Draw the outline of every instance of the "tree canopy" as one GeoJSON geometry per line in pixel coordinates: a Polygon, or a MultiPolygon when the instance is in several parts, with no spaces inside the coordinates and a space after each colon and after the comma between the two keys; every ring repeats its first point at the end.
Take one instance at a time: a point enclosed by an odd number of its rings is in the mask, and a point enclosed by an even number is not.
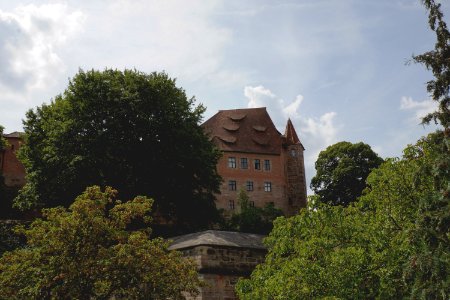
{"type": "Polygon", "coordinates": [[[182,257],[179,252],[167,251],[168,243],[160,238],[150,239],[148,226],[138,230],[132,230],[132,222],[149,222],[148,216],[153,200],[139,196],[128,202],[122,202],[116,199],[117,191],[108,187],[103,191],[98,187],[90,187],[73,202],[69,209],[62,207],[43,209],[43,219],[37,219],[27,228],[19,226],[18,231],[25,235],[27,240],[26,247],[7,252],[0,258],[0,294],[2,299],[110,299],[114,297],[121,299],[183,299],[182,291],[196,294],[199,282],[195,263],[182,257]]]}
{"type": "Polygon", "coordinates": [[[315,164],[316,174],[311,181],[311,188],[318,196],[318,202],[336,205],[347,205],[357,199],[361,194],[366,185],[365,181],[371,170],[379,166],[383,160],[372,150],[370,146],[361,142],[355,144],[343,141],[330,146],[325,150],[320,152],[319,156],[315,164]]]}
{"type": "Polygon", "coordinates": [[[410,243],[413,253],[410,258],[409,269],[409,275],[414,291],[414,296],[429,299],[448,298],[450,294],[450,277],[449,273],[450,249],[449,235],[450,225],[450,140],[450,111],[449,107],[450,99],[450,33],[444,20],[444,16],[440,9],[440,4],[433,0],[422,0],[428,12],[429,27],[436,33],[435,49],[413,57],[414,61],[423,65],[433,73],[434,78],[427,82],[427,89],[432,100],[438,103],[438,109],[424,118],[422,123],[428,123],[432,120],[443,127],[442,133],[435,141],[439,146],[437,154],[431,163],[431,172],[434,182],[434,191],[421,199],[418,204],[419,213],[415,228],[411,232],[410,243]]]}
{"type": "Polygon", "coordinates": [[[263,234],[267,235],[273,229],[273,221],[278,217],[284,215],[280,209],[275,208],[273,203],[268,203],[264,208],[256,207],[251,205],[247,194],[244,190],[240,190],[237,201],[239,202],[240,211],[232,215],[230,219],[224,220],[223,230],[228,230],[241,232],[263,234]]]}
{"type": "Polygon", "coordinates": [[[204,110],[202,105],[195,106],[195,98],[188,99],[183,89],[176,86],[176,82],[164,73],[145,74],[135,70],[122,71],[107,69],[103,71],[80,71],[70,81],[66,90],[52,101],[27,112],[24,122],[25,142],[19,153],[27,172],[27,182],[15,201],[15,206],[24,209],[40,207],[68,206],[73,198],[90,185],[113,186],[120,190],[121,197],[130,198],[136,195],[146,195],[155,199],[156,211],[187,230],[206,226],[216,214],[213,194],[219,190],[220,178],[216,171],[216,164],[220,154],[204,134],[200,124],[204,110]]]}
{"type": "MultiPolygon", "coordinates": [[[[274,228],[265,242],[269,250],[265,263],[258,266],[249,279],[239,280],[236,289],[241,299],[401,299],[411,297],[414,293],[409,277],[410,258],[413,252],[410,246],[410,231],[414,229],[419,212],[417,205],[420,200],[433,191],[433,178],[430,171],[430,163],[436,155],[436,144],[434,143],[437,133],[421,140],[415,145],[406,148],[402,159],[389,159],[367,177],[367,193],[356,202],[347,207],[322,204],[300,210],[300,214],[290,218],[279,218],[275,220],[274,228]]],[[[446,299],[444,294],[434,299],[446,299]]]]}
{"type": "Polygon", "coordinates": [[[4,150],[5,149],[7,145],[7,141],[4,137],[3,134],[4,134],[3,130],[4,132],[4,128],[1,124],[0,127],[0,152],[4,150]]]}

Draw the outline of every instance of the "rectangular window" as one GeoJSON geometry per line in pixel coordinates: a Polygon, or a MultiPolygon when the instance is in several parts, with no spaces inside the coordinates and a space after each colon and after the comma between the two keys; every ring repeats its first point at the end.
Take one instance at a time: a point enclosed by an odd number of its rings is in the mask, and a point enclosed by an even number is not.
{"type": "Polygon", "coordinates": [[[230,210],[234,210],[235,209],[235,205],[234,200],[229,200],[229,208],[230,210]]]}
{"type": "Polygon", "coordinates": [[[270,160],[264,160],[264,170],[269,171],[271,168],[270,160]]]}
{"type": "Polygon", "coordinates": [[[253,191],[253,181],[247,181],[246,186],[246,190],[249,191],[253,191]]]}
{"type": "Polygon", "coordinates": [[[236,168],[236,158],[234,157],[229,157],[228,160],[228,167],[231,168],[236,168]]]}
{"type": "Polygon", "coordinates": [[[241,158],[241,169],[248,169],[248,159],[246,158],[241,158]]]}
{"type": "Polygon", "coordinates": [[[230,180],[229,183],[229,190],[234,191],[236,190],[236,181],[234,180],[230,180]]]}
{"type": "Polygon", "coordinates": [[[255,205],[254,201],[250,201],[250,207],[254,207],[255,205]]]}
{"type": "Polygon", "coordinates": [[[271,182],[264,182],[264,191],[266,192],[270,192],[272,191],[272,187],[271,182]]]}
{"type": "Polygon", "coordinates": [[[255,159],[254,162],[254,169],[256,170],[260,170],[261,168],[260,159],[255,159]]]}

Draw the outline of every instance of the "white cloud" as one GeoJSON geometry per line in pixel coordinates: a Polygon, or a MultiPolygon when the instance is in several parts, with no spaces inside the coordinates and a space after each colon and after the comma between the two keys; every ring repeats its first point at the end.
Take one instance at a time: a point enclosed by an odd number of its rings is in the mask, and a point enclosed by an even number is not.
{"type": "Polygon", "coordinates": [[[0,11],[0,89],[4,92],[8,91],[21,94],[25,94],[27,90],[35,88],[42,89],[48,87],[57,80],[58,76],[64,72],[65,65],[58,54],[58,47],[66,44],[69,39],[81,29],[85,17],[82,12],[70,10],[68,6],[63,4],[49,4],[38,6],[30,4],[23,6],[19,6],[11,12],[0,11]]]}
{"type": "Polygon", "coordinates": [[[307,185],[315,172],[314,165],[319,153],[328,146],[336,142],[339,130],[339,128],[335,123],[336,112],[328,112],[318,117],[308,117],[300,114],[300,107],[304,99],[303,95],[298,95],[295,100],[288,103],[275,95],[272,91],[262,86],[246,86],[244,89],[244,94],[248,101],[248,107],[252,108],[257,107],[266,107],[275,125],[279,131],[283,132],[287,119],[290,118],[296,128],[301,141],[306,148],[305,157],[305,165],[307,177],[307,185]]]}
{"type": "MultiPolygon", "coordinates": [[[[99,19],[92,20],[93,24],[105,26],[99,29],[104,33],[102,40],[115,40],[118,34],[125,37],[123,48],[124,55],[134,53],[118,63],[128,67],[136,66],[140,69],[144,68],[151,71],[158,70],[165,70],[172,76],[183,78],[184,82],[213,82],[220,81],[219,85],[235,84],[240,75],[234,74],[238,72],[224,69],[222,64],[225,54],[225,48],[231,45],[233,35],[231,30],[222,26],[215,24],[214,17],[221,5],[220,1],[186,1],[182,0],[152,1],[145,0],[133,1],[131,6],[129,1],[118,0],[113,2],[99,19]],[[137,26],[130,26],[133,22],[137,26]]],[[[118,65],[117,57],[113,56],[109,66],[118,65]]]]}
{"type": "Polygon", "coordinates": [[[414,111],[415,115],[415,121],[419,120],[420,121],[421,121],[423,117],[437,109],[437,103],[431,100],[417,101],[413,100],[411,97],[407,97],[403,96],[401,99],[400,109],[403,110],[409,110],[414,111]]]}

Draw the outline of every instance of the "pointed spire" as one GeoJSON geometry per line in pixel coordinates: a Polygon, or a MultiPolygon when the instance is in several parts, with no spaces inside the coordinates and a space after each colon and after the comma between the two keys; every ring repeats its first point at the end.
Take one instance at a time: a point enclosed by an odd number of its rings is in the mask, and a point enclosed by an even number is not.
{"type": "Polygon", "coordinates": [[[300,142],[300,141],[295,130],[290,118],[289,118],[287,122],[287,123],[284,135],[288,144],[292,145],[293,144],[299,144],[300,142]]]}

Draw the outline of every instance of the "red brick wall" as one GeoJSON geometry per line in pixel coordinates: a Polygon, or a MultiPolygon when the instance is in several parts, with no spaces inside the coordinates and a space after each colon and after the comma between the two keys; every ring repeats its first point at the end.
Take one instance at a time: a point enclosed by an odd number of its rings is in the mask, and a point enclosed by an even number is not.
{"type": "Polygon", "coordinates": [[[263,207],[270,202],[274,202],[275,206],[282,209],[286,212],[286,208],[287,200],[285,194],[286,186],[284,164],[282,156],[278,155],[270,155],[232,152],[224,152],[224,153],[217,166],[218,173],[222,176],[223,180],[221,187],[221,194],[217,196],[217,200],[216,204],[218,208],[224,208],[226,211],[230,210],[229,205],[229,200],[234,200],[235,206],[235,212],[239,212],[238,195],[240,190],[244,189],[249,197],[249,200],[254,202],[255,206],[259,207],[263,207]],[[228,167],[228,157],[236,157],[236,168],[232,168],[228,167]],[[240,158],[247,158],[248,162],[248,169],[242,169],[240,163],[240,158]],[[229,189],[229,180],[235,180],[237,184],[235,192],[229,189]],[[261,167],[260,171],[254,169],[254,159],[260,159],[261,167]],[[253,181],[253,191],[246,191],[246,181],[253,181]],[[269,171],[264,170],[264,160],[270,160],[271,167],[269,171]],[[264,186],[264,182],[270,182],[272,189],[270,192],[265,191],[264,186]]]}
{"type": "Polygon", "coordinates": [[[0,163],[1,171],[5,179],[5,184],[8,186],[22,187],[25,183],[25,169],[22,163],[18,159],[16,155],[18,150],[21,145],[21,138],[6,137],[9,145],[3,153],[2,156],[2,160],[0,163]]]}

